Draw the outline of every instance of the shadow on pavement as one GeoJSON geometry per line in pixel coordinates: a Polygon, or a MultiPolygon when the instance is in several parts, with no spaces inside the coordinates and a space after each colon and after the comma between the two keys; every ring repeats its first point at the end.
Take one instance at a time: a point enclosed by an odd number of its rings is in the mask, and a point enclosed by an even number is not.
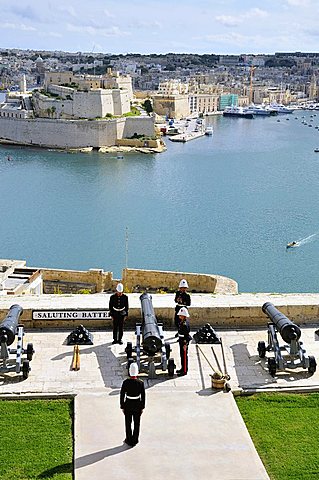
{"type": "MultiPolygon", "coordinates": [[[[112,351],[110,347],[111,347],[112,343],[111,342],[100,345],[94,346],[90,346],[84,349],[85,345],[79,345],[80,349],[80,355],[88,355],[93,353],[96,356],[103,381],[105,387],[110,388],[118,388],[111,384],[112,382],[110,379],[110,369],[114,368],[121,369],[121,357],[117,357],[112,351]],[[105,364],[105,359],[107,361],[105,364]]],[[[70,345],[71,350],[68,352],[62,353],[52,358],[53,362],[54,361],[60,360],[69,356],[72,361],[73,355],[73,346],[70,345]]],[[[125,377],[126,378],[124,370],[123,374],[119,376],[122,381],[125,377]]],[[[70,371],[71,369],[71,362],[70,364],[70,371]]]]}
{"type": "Polygon", "coordinates": [[[131,449],[131,447],[130,447],[124,443],[121,445],[89,454],[75,459],[75,467],[76,469],[81,468],[100,461],[105,458],[115,455],[116,455],[126,450],[131,449]]]}
{"type": "Polygon", "coordinates": [[[304,380],[310,378],[312,375],[306,370],[301,367],[297,369],[286,369],[281,371],[277,371],[275,376],[271,376],[268,370],[267,357],[262,359],[257,355],[250,355],[246,344],[241,343],[232,345],[230,347],[233,353],[234,365],[238,381],[238,385],[242,388],[261,387],[266,387],[275,384],[280,380],[280,386],[284,386],[284,382],[290,383],[296,381],[304,380]]]}

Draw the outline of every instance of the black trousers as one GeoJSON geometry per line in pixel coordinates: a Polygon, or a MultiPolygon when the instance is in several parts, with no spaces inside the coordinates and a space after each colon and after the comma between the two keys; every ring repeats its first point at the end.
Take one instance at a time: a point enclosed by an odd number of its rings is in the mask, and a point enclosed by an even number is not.
{"type": "Polygon", "coordinates": [[[113,319],[113,340],[117,342],[117,341],[121,341],[123,336],[124,320],[125,317],[121,315],[117,315],[112,317],[113,319]]]}
{"type": "Polygon", "coordinates": [[[187,342],[185,345],[184,341],[179,341],[180,354],[181,366],[181,370],[185,373],[189,372],[188,371],[188,346],[187,342]],[[186,347],[186,351],[185,352],[184,347],[186,347]]]}
{"type": "Polygon", "coordinates": [[[124,408],[125,419],[126,437],[127,442],[132,445],[138,443],[140,428],[140,424],[141,410],[134,410],[126,409],[124,408]],[[133,430],[132,427],[132,421],[133,423],[133,430]]]}

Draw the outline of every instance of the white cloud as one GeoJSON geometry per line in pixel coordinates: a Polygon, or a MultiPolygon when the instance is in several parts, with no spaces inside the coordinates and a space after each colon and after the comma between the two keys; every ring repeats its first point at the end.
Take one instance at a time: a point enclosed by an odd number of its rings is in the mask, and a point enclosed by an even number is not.
{"type": "Polygon", "coordinates": [[[226,26],[238,26],[241,22],[241,21],[238,17],[226,15],[221,15],[215,17],[217,21],[226,26]]]}
{"type": "Polygon", "coordinates": [[[104,8],[104,13],[106,17],[110,18],[114,18],[116,16],[109,11],[110,10],[105,9],[104,8]]]}
{"type": "Polygon", "coordinates": [[[68,5],[66,6],[60,6],[57,8],[60,12],[65,13],[66,13],[70,16],[74,18],[78,17],[77,16],[75,9],[72,6],[68,5]]]}
{"type": "Polygon", "coordinates": [[[311,2],[308,0],[286,0],[287,4],[293,6],[301,7],[305,7],[309,6],[311,2]]]}
{"type": "Polygon", "coordinates": [[[233,26],[238,26],[246,20],[248,19],[259,18],[264,18],[268,16],[267,12],[258,8],[253,8],[241,14],[234,16],[236,15],[220,15],[215,17],[216,20],[223,25],[232,27],[233,26]]]}
{"type": "Polygon", "coordinates": [[[27,25],[20,23],[22,24],[7,23],[3,23],[1,26],[2,28],[9,29],[24,31],[36,31],[36,28],[27,25]]]}
{"type": "Polygon", "coordinates": [[[71,24],[67,24],[66,27],[69,32],[84,33],[86,33],[93,36],[114,37],[121,37],[131,35],[129,34],[131,33],[120,30],[120,28],[116,26],[113,26],[109,28],[96,27],[88,26],[79,26],[71,24]]]}

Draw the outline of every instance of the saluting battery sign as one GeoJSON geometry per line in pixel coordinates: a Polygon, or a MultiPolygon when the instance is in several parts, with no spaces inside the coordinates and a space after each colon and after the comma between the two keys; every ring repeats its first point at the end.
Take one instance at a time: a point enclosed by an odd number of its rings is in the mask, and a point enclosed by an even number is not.
{"type": "Polygon", "coordinates": [[[105,319],[110,319],[110,314],[109,310],[49,310],[35,311],[35,309],[32,313],[32,320],[68,320],[66,319],[74,320],[82,320],[105,319]]]}

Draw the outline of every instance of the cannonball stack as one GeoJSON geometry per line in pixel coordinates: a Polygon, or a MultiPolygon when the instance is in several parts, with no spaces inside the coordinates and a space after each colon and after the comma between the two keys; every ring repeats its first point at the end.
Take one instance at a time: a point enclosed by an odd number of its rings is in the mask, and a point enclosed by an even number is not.
{"type": "Polygon", "coordinates": [[[201,327],[200,327],[194,335],[193,337],[196,343],[203,344],[216,344],[221,343],[220,341],[220,337],[218,336],[216,332],[209,323],[208,323],[201,327]]]}
{"type": "Polygon", "coordinates": [[[80,325],[68,335],[67,340],[67,345],[93,345],[93,335],[82,325],[80,325]]]}

